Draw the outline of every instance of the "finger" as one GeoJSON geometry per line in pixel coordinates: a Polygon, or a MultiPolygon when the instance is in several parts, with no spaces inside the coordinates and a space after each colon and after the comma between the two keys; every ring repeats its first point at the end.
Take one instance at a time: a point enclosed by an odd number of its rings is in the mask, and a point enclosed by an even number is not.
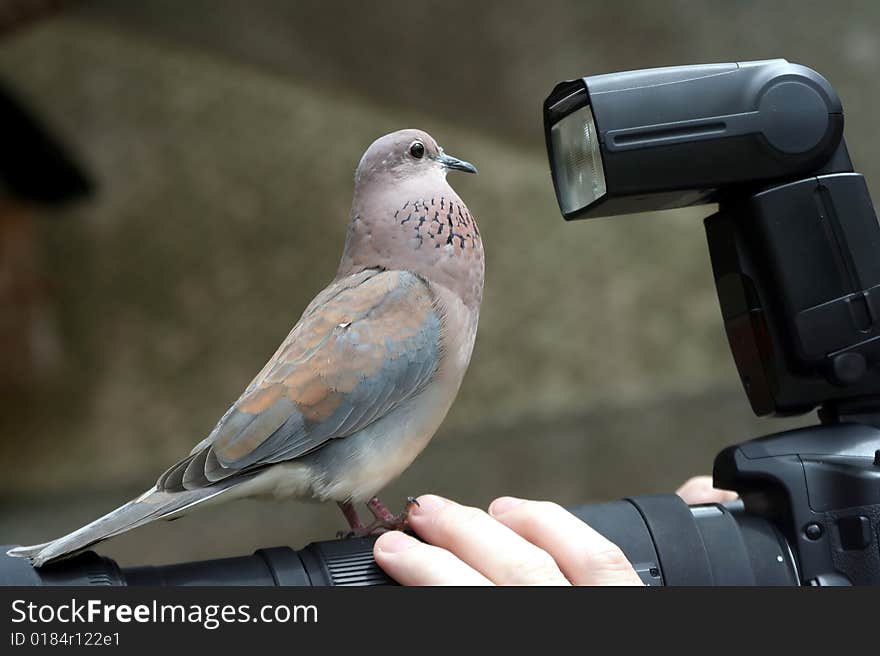
{"type": "Polygon", "coordinates": [[[488,579],[444,549],[423,543],[399,531],[391,531],[380,536],[374,546],[374,557],[378,565],[392,578],[403,585],[427,586],[434,585],[454,585],[469,586],[492,585],[488,579]]]}
{"type": "Polygon", "coordinates": [[[737,499],[738,495],[732,491],[714,488],[712,477],[704,475],[689,478],[676,492],[685,502],[691,505],[710,503],[723,503],[733,501],[737,499]]]}
{"type": "Polygon", "coordinates": [[[555,503],[502,497],[491,503],[489,511],[493,517],[551,555],[567,579],[575,585],[644,585],[621,550],[617,546],[576,517],[555,503]]]}
{"type": "Polygon", "coordinates": [[[409,524],[420,537],[430,543],[447,550],[498,585],[570,585],[549,554],[495,520],[483,511],[476,508],[468,507],[434,495],[424,495],[418,499],[419,505],[411,510],[408,518],[409,524]]]}

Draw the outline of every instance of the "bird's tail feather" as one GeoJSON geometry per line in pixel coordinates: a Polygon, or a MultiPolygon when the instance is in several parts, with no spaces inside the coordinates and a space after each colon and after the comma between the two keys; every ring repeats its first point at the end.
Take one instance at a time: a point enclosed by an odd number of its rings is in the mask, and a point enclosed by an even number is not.
{"type": "Polygon", "coordinates": [[[8,551],[8,555],[16,557],[29,558],[34,566],[38,567],[52,561],[71,556],[93,544],[159,519],[170,519],[180,515],[194,506],[209,500],[228,490],[230,486],[222,484],[203,488],[171,492],[159,490],[155,487],[100,518],[58,539],[42,544],[17,547],[8,551]]]}

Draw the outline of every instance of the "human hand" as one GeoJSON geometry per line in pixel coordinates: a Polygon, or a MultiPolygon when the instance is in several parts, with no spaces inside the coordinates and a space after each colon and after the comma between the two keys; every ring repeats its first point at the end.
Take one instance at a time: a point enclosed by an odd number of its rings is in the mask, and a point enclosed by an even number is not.
{"type": "Polygon", "coordinates": [[[693,477],[687,480],[676,492],[685,502],[691,505],[710,503],[723,503],[735,500],[739,497],[735,492],[731,491],[714,488],[711,476],[702,475],[693,477]]]}
{"type": "Polygon", "coordinates": [[[620,548],[556,503],[501,497],[492,502],[487,513],[479,509],[465,506],[435,495],[422,495],[411,509],[408,519],[410,527],[425,543],[396,530],[380,535],[374,547],[374,556],[379,566],[395,580],[405,585],[643,585],[640,579],[620,548]]]}

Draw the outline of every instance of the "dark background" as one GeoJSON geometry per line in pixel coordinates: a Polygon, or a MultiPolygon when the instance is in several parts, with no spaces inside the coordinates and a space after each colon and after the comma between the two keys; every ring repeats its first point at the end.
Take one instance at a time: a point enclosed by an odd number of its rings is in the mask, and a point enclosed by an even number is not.
{"type": "MultiPolygon", "coordinates": [[[[478,164],[479,176],[450,178],[480,224],[488,257],[485,299],[473,361],[456,403],[432,445],[383,497],[395,507],[408,495],[431,491],[483,506],[500,493],[549,498],[568,504],[673,489],[689,475],[710,470],[713,454],[724,444],[810,421],[755,419],[741,390],[722,330],[701,220],[712,207],[565,225],[554,202],[542,140],[541,102],[558,79],[654,66],[781,57],[814,67],[830,79],[845,103],[849,150],[877,196],[880,176],[876,107],[880,101],[878,22],[880,6],[874,2],[653,1],[431,2],[145,1],[70,1],[0,34],[0,79],[38,114],[89,173],[96,186],[92,198],[57,209],[34,207],[39,263],[48,285],[40,327],[43,358],[37,372],[7,377],[0,394],[0,543],[41,542],[80,525],[149,487],[160,472],[204,436],[271,354],[307,304],[335,273],[348,215],[353,171],[365,147],[379,135],[404,127],[425,128],[451,153],[478,164]]],[[[247,501],[211,509],[114,539],[101,550],[129,564],[231,555],[270,545],[333,537],[344,521],[334,506],[247,501]]]]}

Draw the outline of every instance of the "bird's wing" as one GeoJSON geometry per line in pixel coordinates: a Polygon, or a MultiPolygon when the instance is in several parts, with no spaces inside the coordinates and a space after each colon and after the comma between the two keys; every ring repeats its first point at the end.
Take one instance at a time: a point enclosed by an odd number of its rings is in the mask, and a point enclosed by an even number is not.
{"type": "Polygon", "coordinates": [[[190,456],[165,472],[156,486],[166,490],[193,489],[211,484],[245,470],[301,456],[331,440],[353,434],[420,392],[436,373],[442,352],[443,315],[426,281],[406,271],[368,270],[332,284],[313,301],[279,349],[204,441],[195,448],[190,456]]]}

